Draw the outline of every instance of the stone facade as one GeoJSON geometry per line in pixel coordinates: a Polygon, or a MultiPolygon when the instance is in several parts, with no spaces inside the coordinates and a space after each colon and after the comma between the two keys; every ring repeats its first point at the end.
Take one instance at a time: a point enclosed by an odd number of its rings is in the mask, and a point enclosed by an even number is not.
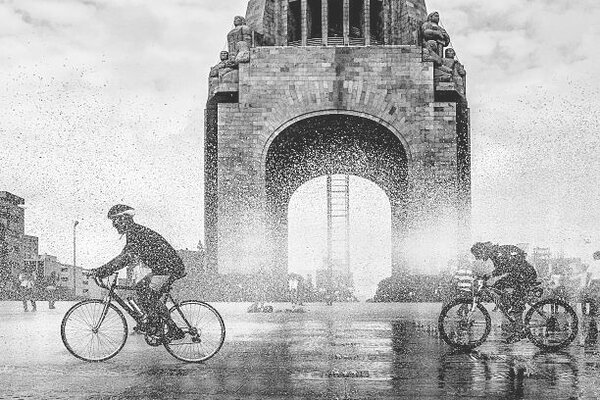
{"type": "Polygon", "coordinates": [[[470,202],[470,150],[468,106],[465,99],[448,81],[436,91],[433,62],[423,61],[423,50],[415,33],[427,14],[422,1],[398,1],[383,1],[384,45],[336,46],[286,46],[284,34],[286,18],[279,18],[288,6],[288,1],[250,2],[246,19],[265,44],[276,43],[280,46],[258,45],[250,49],[250,62],[239,65],[238,82],[212,86],[206,108],[205,160],[206,190],[205,198],[207,262],[222,272],[254,272],[266,269],[283,276],[287,268],[287,204],[292,193],[304,182],[327,173],[349,173],[372,180],[387,193],[392,207],[392,260],[394,273],[400,273],[407,268],[419,268],[418,260],[412,260],[407,247],[434,247],[439,240],[452,241],[457,249],[467,240],[470,202]],[[440,238],[438,226],[452,224],[447,237],[440,238]]]}

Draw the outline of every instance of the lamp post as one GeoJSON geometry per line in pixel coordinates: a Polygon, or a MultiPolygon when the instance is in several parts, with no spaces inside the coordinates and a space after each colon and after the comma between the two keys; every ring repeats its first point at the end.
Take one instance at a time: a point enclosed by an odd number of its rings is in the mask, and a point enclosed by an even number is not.
{"type": "Polygon", "coordinates": [[[73,223],[73,290],[75,297],[76,295],[76,281],[77,277],[76,270],[76,228],[79,223],[76,219],[73,223]]]}

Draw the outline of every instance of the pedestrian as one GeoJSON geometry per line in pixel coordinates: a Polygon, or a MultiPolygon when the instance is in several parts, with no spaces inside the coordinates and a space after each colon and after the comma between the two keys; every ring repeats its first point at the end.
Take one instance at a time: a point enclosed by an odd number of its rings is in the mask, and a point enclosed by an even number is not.
{"type": "Polygon", "coordinates": [[[47,295],[49,309],[55,309],[56,292],[57,288],[58,278],[56,272],[52,271],[48,277],[46,277],[45,288],[47,295]]]}
{"type": "Polygon", "coordinates": [[[457,269],[454,274],[452,280],[454,285],[455,291],[455,296],[458,297],[468,296],[472,294],[474,278],[473,270],[469,262],[465,260],[460,260],[457,269]]]}
{"type": "Polygon", "coordinates": [[[293,275],[289,277],[288,284],[290,299],[290,300],[293,306],[294,305],[298,302],[298,287],[299,281],[297,277],[293,275]]]}
{"type": "Polygon", "coordinates": [[[583,319],[583,324],[582,337],[585,343],[592,344],[597,341],[598,328],[597,325],[598,311],[600,307],[600,250],[592,254],[595,261],[587,270],[583,279],[581,295],[581,303],[583,319]]]}
{"type": "Polygon", "coordinates": [[[23,269],[19,275],[21,297],[25,313],[28,312],[28,301],[32,302],[31,303],[32,309],[33,312],[37,311],[36,305],[34,297],[35,278],[33,273],[27,269],[23,269]]]}

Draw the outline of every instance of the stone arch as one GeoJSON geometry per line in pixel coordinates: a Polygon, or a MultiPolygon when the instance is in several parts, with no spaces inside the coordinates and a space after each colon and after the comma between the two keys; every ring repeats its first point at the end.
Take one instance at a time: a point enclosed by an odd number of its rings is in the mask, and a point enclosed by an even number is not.
{"type": "Polygon", "coordinates": [[[282,132],[291,126],[303,120],[314,117],[332,115],[345,115],[354,116],[370,120],[382,126],[394,134],[394,135],[401,143],[405,151],[407,159],[407,164],[409,171],[413,160],[413,152],[407,138],[407,130],[401,130],[395,125],[383,119],[369,113],[345,109],[329,109],[323,110],[321,109],[314,111],[305,110],[305,112],[287,120],[272,131],[265,141],[261,158],[263,165],[266,165],[266,160],[268,151],[275,138],[282,132]]]}
{"type": "Polygon", "coordinates": [[[329,174],[350,174],[367,179],[382,189],[390,201],[392,220],[392,268],[398,270],[402,258],[400,245],[405,218],[405,202],[407,198],[409,157],[408,144],[396,131],[371,116],[367,118],[364,114],[347,111],[338,110],[334,111],[323,111],[301,116],[284,124],[269,137],[263,156],[265,171],[265,206],[267,229],[270,235],[269,242],[272,246],[271,263],[283,276],[287,271],[287,261],[288,207],[292,194],[303,184],[317,177],[329,174]]]}

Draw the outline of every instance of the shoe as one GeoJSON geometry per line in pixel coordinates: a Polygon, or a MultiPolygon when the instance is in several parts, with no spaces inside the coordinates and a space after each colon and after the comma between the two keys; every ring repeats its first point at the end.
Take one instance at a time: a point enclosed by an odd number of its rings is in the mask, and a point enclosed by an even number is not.
{"type": "Polygon", "coordinates": [[[508,337],[506,338],[505,343],[510,344],[515,343],[523,339],[527,336],[525,331],[520,331],[512,334],[508,337]]]}
{"type": "Polygon", "coordinates": [[[133,328],[133,333],[136,334],[145,334],[145,327],[142,323],[141,325],[138,325],[133,328]]]}
{"type": "Polygon", "coordinates": [[[166,339],[170,341],[183,339],[185,336],[185,332],[181,329],[177,327],[173,328],[169,328],[169,330],[165,336],[166,339]]]}

